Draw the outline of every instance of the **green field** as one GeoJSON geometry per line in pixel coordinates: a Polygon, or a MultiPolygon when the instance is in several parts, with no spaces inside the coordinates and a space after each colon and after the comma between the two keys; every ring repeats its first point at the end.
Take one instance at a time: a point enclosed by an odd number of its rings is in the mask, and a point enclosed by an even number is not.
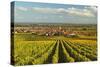
{"type": "Polygon", "coordinates": [[[14,44],[11,45],[14,45],[14,51],[11,57],[13,57],[12,62],[15,65],[24,65],[41,64],[56,63],[76,62],[92,61],[96,61],[97,59],[97,44],[96,39],[90,40],[92,39],[86,39],[86,37],[82,39],[74,38],[69,38],[62,36],[53,36],[51,37],[41,36],[30,34],[14,34],[14,36],[12,36],[14,39],[14,44]]]}

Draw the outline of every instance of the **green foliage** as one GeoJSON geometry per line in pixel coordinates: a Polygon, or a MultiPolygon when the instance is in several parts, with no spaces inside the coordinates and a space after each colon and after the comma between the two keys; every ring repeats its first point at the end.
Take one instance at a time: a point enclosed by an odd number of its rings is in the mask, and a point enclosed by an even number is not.
{"type": "Polygon", "coordinates": [[[85,61],[89,61],[93,60],[91,61],[97,60],[97,46],[95,45],[88,45],[88,43],[82,44],[80,43],[82,42],[76,42],[78,43],[71,41],[73,40],[67,40],[63,38],[63,39],[61,38],[60,40],[60,36],[57,40],[49,40],[42,37],[39,37],[39,35],[35,41],[35,39],[33,35],[34,34],[27,34],[23,35],[22,33],[19,37],[19,33],[18,35],[15,35],[14,38],[15,38],[14,43],[14,55],[11,56],[15,58],[11,59],[16,63],[13,64],[17,65],[21,65],[34,64],[39,64],[52,63],[73,62],[85,61]]]}
{"type": "Polygon", "coordinates": [[[59,41],[57,41],[57,45],[55,53],[53,56],[52,63],[58,63],[59,55],[58,57],[59,49],[59,41]]]}

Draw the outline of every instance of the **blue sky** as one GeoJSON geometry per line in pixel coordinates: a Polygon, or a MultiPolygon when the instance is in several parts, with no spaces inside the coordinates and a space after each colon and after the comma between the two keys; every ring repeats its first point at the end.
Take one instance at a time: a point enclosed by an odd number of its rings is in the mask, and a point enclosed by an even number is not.
{"type": "Polygon", "coordinates": [[[97,7],[95,6],[91,6],[75,5],[61,4],[45,3],[29,2],[20,2],[18,1],[13,3],[15,3],[14,7],[15,5],[14,12],[15,10],[14,15],[14,19],[15,23],[21,22],[22,23],[77,23],[81,24],[79,23],[83,23],[90,24],[88,23],[92,24],[96,24],[97,22],[97,7]]]}

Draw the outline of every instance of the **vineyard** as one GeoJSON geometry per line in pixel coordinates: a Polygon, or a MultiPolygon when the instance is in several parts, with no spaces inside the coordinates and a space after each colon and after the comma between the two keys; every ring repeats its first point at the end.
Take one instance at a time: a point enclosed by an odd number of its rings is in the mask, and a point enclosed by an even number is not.
{"type": "Polygon", "coordinates": [[[11,40],[11,56],[10,54],[11,61],[11,65],[18,66],[30,65],[47,64],[53,64],[66,63],[85,62],[97,61],[98,56],[97,51],[98,53],[98,45],[97,47],[98,35],[98,25],[97,21],[98,16],[97,12],[98,6],[92,5],[94,6],[84,5],[65,4],[43,3],[40,3],[36,2],[30,3],[32,2],[11,2],[11,22],[10,26],[11,26],[10,30],[11,40]]]}
{"type": "Polygon", "coordinates": [[[34,38],[32,42],[32,38],[29,40],[25,40],[25,36],[24,38],[23,36],[24,39],[18,40],[17,39],[18,36],[18,39],[19,39],[18,35],[17,38],[15,35],[16,40],[15,38],[14,43],[14,55],[11,56],[15,58],[13,59],[12,60],[15,66],[16,65],[25,65],[29,64],[27,65],[37,64],[41,64],[56,63],[60,63],[73,62],[77,62],[92,61],[96,61],[97,59],[97,47],[96,40],[82,40],[68,39],[64,39],[58,38],[60,39],[44,40],[34,40],[34,38]]]}

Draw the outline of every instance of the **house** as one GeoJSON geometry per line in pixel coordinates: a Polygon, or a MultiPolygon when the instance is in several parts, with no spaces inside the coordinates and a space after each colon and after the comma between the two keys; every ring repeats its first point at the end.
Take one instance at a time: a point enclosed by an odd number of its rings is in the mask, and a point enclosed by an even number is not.
{"type": "Polygon", "coordinates": [[[77,34],[73,33],[69,33],[71,34],[67,34],[64,36],[69,37],[78,37],[77,34]]]}

